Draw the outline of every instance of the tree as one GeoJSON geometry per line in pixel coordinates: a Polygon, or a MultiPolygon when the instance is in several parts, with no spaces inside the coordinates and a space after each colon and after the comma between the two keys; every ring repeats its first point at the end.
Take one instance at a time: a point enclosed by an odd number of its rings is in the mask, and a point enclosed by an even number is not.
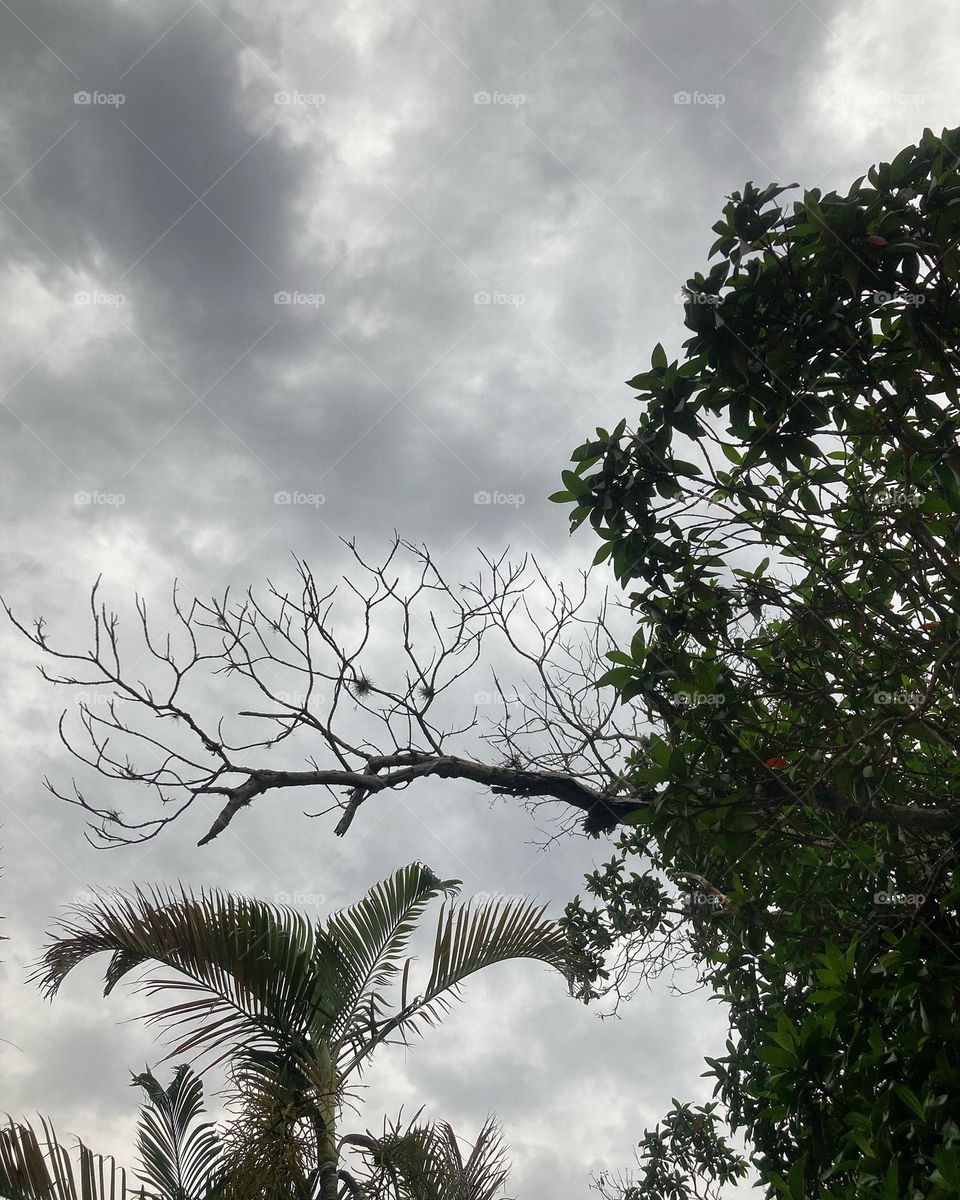
{"type": "Polygon", "coordinates": [[[457,1137],[449,1124],[423,1125],[415,1118],[403,1129],[399,1120],[391,1125],[385,1122],[383,1134],[375,1139],[371,1134],[343,1136],[343,1144],[358,1148],[370,1164],[369,1174],[364,1182],[364,1193],[371,1198],[381,1197],[399,1200],[493,1200],[503,1186],[508,1174],[505,1162],[501,1131],[493,1119],[488,1117],[468,1155],[465,1159],[457,1137]]]}
{"type": "MultiPolygon", "coordinates": [[[[171,1031],[175,1044],[170,1056],[185,1054],[227,1064],[238,1116],[223,1144],[223,1198],[287,1197],[299,1200],[335,1200],[341,1194],[447,1200],[455,1195],[488,1200],[486,1189],[503,1179],[498,1131],[488,1122],[467,1165],[460,1161],[455,1138],[447,1126],[387,1130],[381,1139],[356,1134],[345,1141],[372,1156],[370,1191],[343,1165],[339,1117],[350,1087],[379,1046],[420,1033],[443,1017],[468,976],[493,963],[522,958],[544,962],[571,978],[575,968],[565,936],[540,908],[521,898],[472,904],[445,903],[439,914],[429,975],[415,993],[405,948],[431,900],[456,894],[460,881],[443,880],[416,862],[373,887],[359,903],[314,924],[293,910],[229,894],[155,888],[95,896],[74,907],[48,945],[34,975],[47,995],[54,995],[75,965],[106,951],[105,995],[139,965],[149,968],[138,985],[147,995],[169,998],[147,1018],[171,1031]],[[178,972],[173,979],[157,968],[178,972]],[[410,1192],[411,1176],[421,1180],[410,1192]]],[[[154,1123],[141,1145],[152,1183],[168,1185],[170,1126],[154,1123]]]]}
{"type": "Polygon", "coordinates": [[[744,1129],[769,1196],[941,1197],[960,1193],[960,980],[957,854],[960,849],[960,761],[958,755],[960,476],[958,369],[960,362],[960,130],[925,131],[921,141],[856,181],[845,196],[809,191],[788,210],[779,185],[733,193],[715,230],[717,265],[687,281],[683,362],[655,347],[650,368],[631,380],[643,408],[634,429],[601,430],[577,449],[557,501],[571,504],[574,529],[588,519],[638,618],[639,631],[600,680],[660,727],[634,759],[630,778],[657,798],[632,814],[616,860],[587,884],[599,907],[575,903],[566,914],[583,948],[599,956],[621,933],[636,887],[628,871],[640,855],[690,888],[689,923],[705,978],[730,1007],[728,1054],[707,1061],[734,1128],[744,1129]]]}
{"type": "Polygon", "coordinates": [[[592,1184],[603,1200],[642,1200],[653,1197],[693,1196],[700,1200],[720,1200],[723,1186],[748,1175],[747,1164],[740,1155],[733,1152],[717,1130],[719,1119],[715,1114],[716,1102],[697,1107],[673,1100],[673,1108],[653,1131],[645,1131],[636,1159],[642,1173],[636,1179],[632,1173],[601,1173],[592,1184]]]}
{"type": "Polygon", "coordinates": [[[171,1083],[165,1089],[149,1070],[133,1076],[132,1083],[146,1093],[150,1103],[142,1108],[137,1135],[137,1147],[141,1163],[141,1176],[152,1194],[163,1200],[218,1200],[224,1193],[224,1159],[223,1148],[212,1122],[199,1122],[203,1109],[203,1084],[187,1063],[175,1068],[171,1083]]]}

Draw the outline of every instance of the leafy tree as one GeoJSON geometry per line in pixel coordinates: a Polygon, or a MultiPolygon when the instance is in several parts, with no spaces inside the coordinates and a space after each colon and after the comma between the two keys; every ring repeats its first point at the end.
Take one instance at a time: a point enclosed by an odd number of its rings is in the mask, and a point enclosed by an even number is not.
{"type": "MultiPolygon", "coordinates": [[[[521,958],[538,960],[571,977],[574,969],[567,939],[542,909],[521,898],[444,905],[439,913],[430,970],[419,991],[412,989],[406,946],[431,900],[456,894],[460,881],[442,879],[416,862],[376,885],[354,906],[312,924],[297,911],[230,894],[158,888],[95,896],[76,906],[48,944],[35,975],[46,995],[54,995],[74,966],[99,953],[110,953],[104,976],[107,994],[136,967],[147,966],[139,990],[167,999],[148,1018],[173,1033],[172,1052],[227,1063],[238,1116],[222,1147],[223,1197],[335,1200],[341,1194],[433,1200],[487,1200],[502,1180],[498,1132],[488,1122],[467,1164],[462,1162],[448,1126],[387,1130],[380,1140],[355,1136],[347,1141],[374,1155],[369,1192],[341,1162],[340,1113],[352,1085],[378,1047],[423,1031],[443,1017],[468,976],[494,963],[521,958]]],[[[140,1132],[147,1182],[168,1200],[193,1200],[215,1139],[208,1128],[182,1137],[199,1101],[199,1092],[166,1092],[140,1078],[156,1109],[140,1132]]]]}
{"type": "Polygon", "coordinates": [[[449,1124],[417,1124],[419,1114],[403,1129],[399,1120],[391,1125],[385,1122],[383,1134],[376,1139],[370,1135],[345,1135],[342,1142],[361,1151],[369,1163],[369,1174],[363,1186],[370,1197],[395,1197],[400,1200],[493,1200],[503,1186],[508,1174],[500,1129],[492,1118],[488,1118],[468,1156],[464,1158],[457,1136],[449,1124]]]}
{"type": "Polygon", "coordinates": [[[630,779],[656,796],[627,817],[615,861],[587,882],[596,905],[577,900],[567,911],[568,926],[603,978],[602,955],[625,934],[648,938],[664,915],[665,892],[648,870],[642,894],[632,868],[643,859],[686,890],[689,933],[704,978],[729,1007],[731,1031],[724,1056],[706,1060],[733,1127],[744,1131],[768,1194],[789,1197],[929,1198],[960,1195],[960,888],[955,871],[960,842],[960,677],[960,406],[960,130],[924,131],[922,140],[854,182],[846,195],[810,190],[788,207],[782,186],[747,187],[731,196],[715,229],[715,266],[687,281],[682,360],[655,347],[649,368],[631,380],[642,408],[632,430],[625,421],[579,446],[556,501],[573,504],[572,526],[590,522],[639,622],[630,646],[608,653],[610,667],[600,681],[656,724],[632,757],[630,779]]]}
{"type": "Polygon", "coordinates": [[[653,1131],[645,1131],[636,1156],[640,1174],[634,1178],[633,1172],[614,1175],[605,1171],[594,1180],[594,1188],[604,1200],[642,1200],[649,1197],[671,1197],[693,1196],[701,1200],[720,1200],[723,1185],[735,1182],[748,1174],[748,1167],[742,1157],[731,1150],[718,1130],[719,1118],[715,1115],[716,1103],[699,1106],[684,1105],[675,1099],[673,1108],[653,1131]]]}

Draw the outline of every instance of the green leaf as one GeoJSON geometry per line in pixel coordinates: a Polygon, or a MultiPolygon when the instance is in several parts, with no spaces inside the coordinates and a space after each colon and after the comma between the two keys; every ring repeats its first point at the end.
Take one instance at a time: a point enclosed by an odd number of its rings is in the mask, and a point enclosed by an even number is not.
{"type": "Polygon", "coordinates": [[[909,1087],[904,1084],[896,1081],[892,1087],[895,1092],[914,1112],[921,1119],[925,1119],[925,1114],[924,1107],[918,1098],[909,1087]]]}

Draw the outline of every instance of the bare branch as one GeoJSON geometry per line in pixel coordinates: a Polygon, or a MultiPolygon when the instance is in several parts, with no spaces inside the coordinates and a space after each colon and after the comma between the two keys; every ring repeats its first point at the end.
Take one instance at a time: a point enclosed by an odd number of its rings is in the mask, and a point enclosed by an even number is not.
{"type": "Polygon", "coordinates": [[[172,632],[157,636],[142,596],[134,598],[141,645],[133,662],[119,640],[119,617],[99,601],[99,578],[91,591],[92,650],[74,653],[51,645],[42,618],[27,628],[4,606],[13,624],[60,670],[39,669],[51,683],[84,690],[76,709],[82,736],[79,743],[62,716],[59,735],[72,756],[105,778],[141,784],[156,804],[123,814],[88,801],[75,784],[71,794],[46,784],[56,796],[87,811],[95,844],[118,845],[151,839],[184,814],[200,796],[224,796],[223,808],[198,845],[213,841],[255,798],[289,788],[324,788],[341,814],[335,833],[343,837],[368,798],[431,777],[467,780],[530,805],[555,800],[583,814],[594,828],[611,828],[644,798],[629,794],[623,783],[623,762],[639,736],[628,711],[616,722],[613,703],[592,686],[596,666],[614,643],[602,606],[600,621],[586,619],[587,574],[575,598],[551,584],[533,558],[516,563],[483,555],[479,575],[467,584],[451,585],[424,549],[396,538],[381,565],[369,564],[348,541],[359,579],[344,578],[347,609],[340,624],[333,621],[337,586],[323,591],[306,563],[295,559],[299,588],[294,594],[268,583],[267,596],[220,597],[185,604],[174,584],[172,632]],[[463,680],[478,670],[486,638],[497,631],[528,676],[506,691],[494,671],[490,688],[463,704],[463,680]],[[191,696],[224,674],[236,681],[236,708],[209,726],[191,696]],[[278,769],[262,759],[282,743],[301,744],[310,770],[278,769]],[[366,670],[374,647],[388,630],[393,630],[389,683],[366,670]],[[150,675],[146,682],[133,674],[143,663],[150,675]],[[527,597],[536,588],[539,607],[527,597]]]}

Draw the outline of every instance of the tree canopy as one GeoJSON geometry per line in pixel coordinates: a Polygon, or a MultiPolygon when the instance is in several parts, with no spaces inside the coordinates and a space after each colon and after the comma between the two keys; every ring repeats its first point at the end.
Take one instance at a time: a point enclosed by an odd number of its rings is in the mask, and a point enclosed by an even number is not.
{"type": "Polygon", "coordinates": [[[939,1197],[960,1193],[960,942],[958,698],[960,659],[960,410],[957,391],[960,360],[960,130],[925,131],[921,141],[856,180],[845,195],[809,190],[790,205],[781,186],[747,186],[731,196],[715,229],[714,265],[686,282],[684,354],[675,361],[658,344],[648,367],[632,379],[641,412],[578,446],[555,501],[572,504],[572,527],[590,522],[638,620],[632,644],[613,651],[600,681],[651,721],[649,740],[632,754],[630,779],[656,796],[628,817],[617,858],[587,884],[598,904],[572,903],[567,921],[603,977],[602,956],[622,935],[651,937],[669,901],[656,869],[685,888],[693,944],[705,978],[730,1008],[727,1053],[707,1062],[733,1128],[744,1131],[769,1196],[939,1197]]]}

